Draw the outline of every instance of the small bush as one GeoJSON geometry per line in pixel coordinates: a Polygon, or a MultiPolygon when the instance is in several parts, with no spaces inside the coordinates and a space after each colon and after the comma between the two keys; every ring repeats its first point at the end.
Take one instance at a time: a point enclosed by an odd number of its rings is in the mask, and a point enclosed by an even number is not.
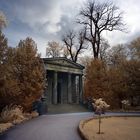
{"type": "Polygon", "coordinates": [[[94,103],[92,104],[95,110],[95,114],[96,114],[100,115],[98,116],[99,120],[99,129],[98,134],[101,134],[101,129],[100,131],[101,127],[101,114],[104,114],[106,110],[106,109],[110,107],[110,105],[109,105],[101,98],[97,99],[94,99],[94,103]]]}
{"type": "Polygon", "coordinates": [[[0,133],[1,133],[5,131],[14,125],[11,123],[0,123],[0,133]]]}
{"type": "Polygon", "coordinates": [[[32,118],[36,118],[35,117],[39,116],[39,113],[35,111],[31,112],[31,114],[32,118]]]}
{"type": "Polygon", "coordinates": [[[129,100],[123,100],[121,101],[122,105],[122,109],[125,111],[129,109],[130,105],[130,104],[129,100]]]}
{"type": "Polygon", "coordinates": [[[30,113],[24,113],[25,118],[28,120],[36,117],[39,116],[39,115],[40,114],[35,111],[34,111],[30,113]]]}
{"type": "Polygon", "coordinates": [[[39,116],[39,114],[35,111],[34,111],[30,113],[23,113],[23,110],[21,106],[13,105],[9,105],[11,106],[6,106],[2,111],[0,115],[0,133],[1,133],[5,131],[9,128],[13,126],[14,125],[19,124],[24,121],[27,120],[29,120],[35,117],[39,116]]]}
{"type": "Polygon", "coordinates": [[[23,111],[21,106],[13,105],[15,106],[11,105],[9,106],[7,106],[2,110],[0,118],[0,122],[5,123],[11,123],[16,124],[20,123],[26,119],[23,114],[23,111]]]}

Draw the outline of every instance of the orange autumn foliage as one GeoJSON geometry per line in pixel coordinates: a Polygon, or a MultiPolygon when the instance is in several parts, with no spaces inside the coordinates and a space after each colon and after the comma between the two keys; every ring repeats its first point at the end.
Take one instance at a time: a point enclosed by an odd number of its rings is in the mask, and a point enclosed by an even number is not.
{"type": "Polygon", "coordinates": [[[4,106],[12,104],[21,105],[25,111],[30,111],[32,107],[32,103],[36,100],[40,98],[43,93],[45,86],[45,74],[43,62],[38,53],[37,52],[37,47],[34,41],[30,38],[26,38],[26,40],[21,40],[17,47],[16,48],[12,48],[8,47],[6,39],[5,39],[3,34],[2,33],[0,37],[0,41],[1,47],[0,45],[1,52],[0,57],[1,55],[0,74],[1,75],[0,82],[0,108],[2,109],[4,106]]]}

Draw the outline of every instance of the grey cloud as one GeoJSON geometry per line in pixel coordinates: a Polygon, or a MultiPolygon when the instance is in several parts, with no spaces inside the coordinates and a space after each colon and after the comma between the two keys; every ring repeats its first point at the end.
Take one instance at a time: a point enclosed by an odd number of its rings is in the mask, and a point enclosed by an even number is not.
{"type": "MultiPolygon", "coordinates": [[[[35,40],[39,45],[39,50],[43,51],[44,46],[46,46],[48,40],[49,41],[54,40],[58,41],[61,40],[62,36],[67,30],[71,29],[75,29],[75,30],[80,27],[75,23],[76,15],[78,14],[79,8],[84,0],[68,0],[70,1],[64,0],[0,0],[1,1],[1,5],[0,7],[4,7],[6,12],[8,13],[8,20],[9,18],[11,23],[15,20],[18,20],[25,25],[23,28],[22,32],[15,29],[13,30],[17,30],[12,34],[19,32],[20,36],[24,36],[28,34],[26,31],[28,30],[25,26],[26,26],[30,27],[31,31],[30,35],[37,40],[35,40]],[[25,28],[25,33],[24,31],[25,28]]],[[[131,32],[125,35],[121,33],[112,32],[107,38],[107,39],[111,40],[112,44],[114,45],[114,44],[122,41],[123,42],[129,41],[132,38],[134,38],[140,35],[140,30],[139,26],[140,18],[139,14],[140,12],[139,7],[140,1],[136,0],[130,0],[126,1],[118,0],[113,0],[117,5],[121,7],[121,9],[125,11],[125,21],[130,25],[129,28],[131,32]],[[136,28],[133,31],[132,33],[132,28],[136,28]],[[128,3],[131,4],[128,8],[128,3]]],[[[10,31],[10,33],[9,32],[11,38],[12,36],[10,31]]],[[[15,41],[15,39],[14,35],[13,37],[15,41]]],[[[99,0],[102,1],[104,0],[99,0]]],[[[106,34],[105,37],[106,39],[106,34]]]]}
{"type": "Polygon", "coordinates": [[[37,33],[43,36],[49,36],[53,34],[54,34],[54,36],[61,33],[61,32],[65,30],[63,29],[68,27],[70,28],[74,28],[73,23],[73,17],[76,11],[78,4],[80,0],[73,0],[69,1],[61,0],[12,0],[14,1],[8,0],[6,2],[3,0],[1,1],[7,5],[9,12],[10,16],[12,19],[13,20],[18,20],[23,23],[32,28],[33,32],[36,33],[37,33]]]}

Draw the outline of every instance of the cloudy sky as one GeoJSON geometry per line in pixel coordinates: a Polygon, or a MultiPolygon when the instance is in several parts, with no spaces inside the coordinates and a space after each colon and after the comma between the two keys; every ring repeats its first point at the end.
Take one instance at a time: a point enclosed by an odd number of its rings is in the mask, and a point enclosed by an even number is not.
{"type": "MultiPolygon", "coordinates": [[[[77,28],[75,22],[74,22],[77,16],[79,9],[83,4],[84,0],[0,0],[0,11],[4,11],[3,12],[6,16],[9,22],[8,26],[4,31],[5,34],[9,41],[9,45],[14,47],[18,44],[19,40],[24,39],[29,36],[33,38],[37,44],[38,46],[38,50],[42,55],[43,58],[45,55],[45,50],[48,41],[61,41],[62,34],[64,34],[66,30],[70,29],[77,28]]],[[[120,7],[120,8],[124,13],[124,20],[127,25],[128,31],[128,33],[116,32],[104,32],[103,36],[107,39],[111,45],[115,45],[119,43],[125,43],[132,40],[140,35],[140,0],[113,0],[116,5],[120,7]]],[[[104,0],[99,0],[102,1],[104,0]]]]}

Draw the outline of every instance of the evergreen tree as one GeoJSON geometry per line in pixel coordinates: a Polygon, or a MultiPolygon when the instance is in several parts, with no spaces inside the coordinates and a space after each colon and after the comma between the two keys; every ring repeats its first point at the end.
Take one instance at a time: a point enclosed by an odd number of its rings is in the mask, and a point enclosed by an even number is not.
{"type": "Polygon", "coordinates": [[[2,32],[0,30],[0,110],[5,106],[13,103],[13,104],[17,102],[17,98],[20,93],[20,89],[19,89],[16,77],[13,75],[14,71],[13,62],[14,53],[14,49],[9,47],[8,46],[7,40],[2,32]]]}
{"type": "Polygon", "coordinates": [[[19,87],[21,92],[19,100],[24,108],[25,110],[29,111],[31,108],[32,104],[35,100],[40,98],[43,93],[45,86],[45,73],[44,69],[43,60],[42,60],[37,52],[37,47],[34,41],[30,38],[26,38],[26,40],[21,40],[15,50],[15,56],[14,60],[15,68],[15,73],[17,80],[18,78],[19,87]]]}

